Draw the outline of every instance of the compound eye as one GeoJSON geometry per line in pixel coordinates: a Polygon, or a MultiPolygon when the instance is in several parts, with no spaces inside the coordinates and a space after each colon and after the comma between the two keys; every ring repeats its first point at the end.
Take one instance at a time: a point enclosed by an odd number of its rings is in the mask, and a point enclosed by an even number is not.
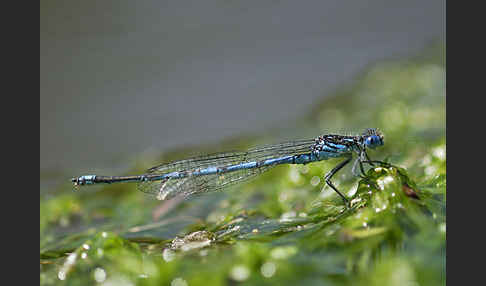
{"type": "Polygon", "coordinates": [[[371,137],[366,138],[366,145],[373,145],[374,141],[374,140],[373,136],[369,136],[371,137]]]}
{"type": "Polygon", "coordinates": [[[380,141],[378,137],[379,136],[374,135],[372,136],[368,136],[370,137],[366,138],[366,145],[370,146],[371,147],[375,147],[373,146],[378,145],[379,141],[380,141]]]}

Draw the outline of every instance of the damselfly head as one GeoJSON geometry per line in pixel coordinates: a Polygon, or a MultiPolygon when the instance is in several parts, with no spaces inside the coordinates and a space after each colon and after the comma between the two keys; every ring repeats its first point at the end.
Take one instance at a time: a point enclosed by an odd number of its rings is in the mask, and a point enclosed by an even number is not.
{"type": "Polygon", "coordinates": [[[369,128],[364,131],[363,135],[362,135],[364,140],[363,141],[364,145],[369,148],[376,148],[376,147],[384,145],[384,138],[382,133],[377,129],[373,128],[369,128]]]}

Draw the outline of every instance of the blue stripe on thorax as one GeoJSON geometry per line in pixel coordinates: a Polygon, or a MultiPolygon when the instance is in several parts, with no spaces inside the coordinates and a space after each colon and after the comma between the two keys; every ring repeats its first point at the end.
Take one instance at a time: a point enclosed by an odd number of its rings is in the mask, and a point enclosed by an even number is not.
{"type": "Polygon", "coordinates": [[[323,146],[324,148],[328,146],[335,149],[342,150],[347,150],[348,147],[346,145],[331,143],[333,142],[328,142],[326,141],[324,146],[323,146]]]}

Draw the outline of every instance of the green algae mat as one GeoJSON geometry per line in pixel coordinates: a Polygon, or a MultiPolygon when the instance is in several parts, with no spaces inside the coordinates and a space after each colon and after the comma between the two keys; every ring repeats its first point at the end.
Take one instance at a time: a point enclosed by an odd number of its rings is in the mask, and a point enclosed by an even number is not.
{"type": "MultiPolygon", "coordinates": [[[[223,192],[212,193],[183,200],[177,199],[161,202],[137,191],[135,184],[116,184],[73,191],[70,181],[40,199],[40,285],[327,285],[446,285],[446,133],[445,46],[435,44],[411,59],[382,62],[371,65],[351,83],[336,90],[285,131],[297,138],[311,138],[324,133],[360,132],[369,127],[379,128],[384,134],[385,145],[368,153],[372,159],[391,163],[367,168],[367,178],[354,177],[347,166],[333,178],[335,185],[351,199],[351,208],[346,208],[340,198],[324,183],[324,175],[343,159],[335,159],[304,165],[279,166],[249,182],[234,186],[223,192]]],[[[201,153],[249,147],[262,142],[275,143],[269,135],[254,135],[224,143],[220,146],[201,146],[201,153]]],[[[160,162],[182,157],[186,150],[160,155],[160,162]]],[[[129,174],[142,173],[156,161],[143,166],[135,165],[129,174]]]]}

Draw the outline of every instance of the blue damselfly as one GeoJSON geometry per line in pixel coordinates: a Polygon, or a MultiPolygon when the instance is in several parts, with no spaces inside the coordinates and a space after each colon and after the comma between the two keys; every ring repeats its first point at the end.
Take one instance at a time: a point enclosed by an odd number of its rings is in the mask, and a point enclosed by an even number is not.
{"type": "Polygon", "coordinates": [[[325,181],[343,200],[348,205],[348,200],[331,182],[331,177],[352,160],[353,154],[358,154],[352,168],[352,173],[357,176],[361,176],[356,170],[359,165],[361,175],[365,176],[363,163],[372,164],[380,161],[371,161],[366,153],[368,148],[375,148],[384,144],[383,135],[376,129],[371,128],[366,130],[360,135],[342,135],[332,134],[322,135],[314,139],[294,141],[254,148],[239,152],[218,153],[181,160],[163,164],[150,168],[145,174],[129,176],[108,176],[86,175],[70,179],[76,186],[103,183],[130,182],[138,182],[138,189],[143,192],[155,195],[161,201],[178,195],[187,196],[215,191],[252,178],[280,164],[305,164],[332,158],[342,157],[346,159],[341,162],[325,175],[325,181]]]}

